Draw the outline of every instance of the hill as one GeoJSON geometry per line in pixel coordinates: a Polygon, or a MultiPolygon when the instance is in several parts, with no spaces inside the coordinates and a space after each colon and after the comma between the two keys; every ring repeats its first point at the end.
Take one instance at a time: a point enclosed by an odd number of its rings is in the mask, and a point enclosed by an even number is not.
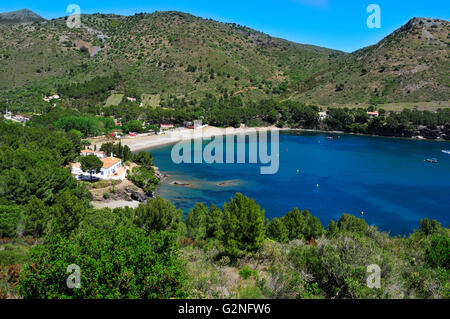
{"type": "Polygon", "coordinates": [[[450,28],[448,21],[434,19],[414,18],[406,24],[376,44],[357,51],[340,59],[337,64],[330,67],[329,71],[312,78],[318,84],[310,91],[300,97],[302,101],[314,102],[327,105],[334,104],[344,104],[349,102],[364,103],[368,101],[375,103],[415,102],[444,101],[449,100],[450,94],[450,62],[449,58],[450,28]]]}
{"type": "Polygon", "coordinates": [[[0,101],[26,101],[35,104],[46,94],[55,93],[59,85],[84,82],[97,76],[111,76],[115,73],[121,74],[121,81],[113,88],[119,93],[140,97],[145,93],[145,100],[158,101],[163,104],[173,97],[186,100],[192,106],[209,94],[219,97],[238,95],[244,100],[256,101],[264,98],[291,99],[323,105],[348,104],[442,101],[450,100],[448,40],[449,32],[448,21],[417,18],[373,46],[349,54],[325,48],[295,43],[281,39],[235,24],[228,24],[200,18],[185,13],[170,11],[126,16],[98,14],[82,16],[82,28],[69,29],[64,18],[24,25],[2,25],[0,36],[0,101]]]}
{"type": "Polygon", "coordinates": [[[23,9],[21,10],[4,13],[0,13],[0,24],[12,24],[23,23],[39,21],[44,21],[45,19],[33,12],[27,9],[23,9]]]}

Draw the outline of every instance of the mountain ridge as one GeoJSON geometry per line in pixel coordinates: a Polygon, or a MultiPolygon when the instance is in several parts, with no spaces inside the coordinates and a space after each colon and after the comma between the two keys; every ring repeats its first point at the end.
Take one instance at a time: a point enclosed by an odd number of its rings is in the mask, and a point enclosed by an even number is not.
{"type": "Polygon", "coordinates": [[[26,23],[38,21],[45,21],[45,19],[31,10],[25,8],[20,10],[8,12],[0,13],[0,24],[9,24],[26,23]]]}
{"type": "Polygon", "coordinates": [[[224,96],[238,95],[247,100],[257,100],[270,97],[298,100],[307,103],[323,105],[441,101],[450,100],[449,77],[450,71],[448,50],[450,29],[447,20],[424,18],[413,18],[377,43],[351,53],[284,40],[234,23],[223,23],[176,11],[165,11],[131,16],[123,16],[111,14],[98,14],[82,15],[83,28],[69,30],[65,24],[65,17],[34,24],[19,32],[18,25],[3,26],[6,35],[0,37],[5,44],[0,50],[0,74],[14,75],[0,79],[0,92],[38,84],[53,92],[58,83],[82,82],[95,76],[109,75],[117,71],[125,77],[123,85],[117,88],[122,93],[129,92],[139,96],[144,93],[156,95],[163,101],[173,96],[184,98],[194,104],[206,94],[211,94],[219,98],[224,96]]]}

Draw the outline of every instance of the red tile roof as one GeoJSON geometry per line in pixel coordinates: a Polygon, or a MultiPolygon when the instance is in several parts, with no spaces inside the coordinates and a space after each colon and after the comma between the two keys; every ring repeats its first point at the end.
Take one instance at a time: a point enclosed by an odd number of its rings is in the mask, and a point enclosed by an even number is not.
{"type": "Polygon", "coordinates": [[[111,167],[121,161],[121,159],[113,157],[107,157],[109,158],[104,158],[100,160],[103,162],[103,168],[106,169],[107,169],[111,167]]]}

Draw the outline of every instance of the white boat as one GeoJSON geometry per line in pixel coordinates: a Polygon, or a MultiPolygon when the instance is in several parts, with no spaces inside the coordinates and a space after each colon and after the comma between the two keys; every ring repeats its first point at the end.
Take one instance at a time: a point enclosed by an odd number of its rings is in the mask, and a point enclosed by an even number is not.
{"type": "Polygon", "coordinates": [[[450,155],[450,150],[442,150],[442,153],[450,155]]]}

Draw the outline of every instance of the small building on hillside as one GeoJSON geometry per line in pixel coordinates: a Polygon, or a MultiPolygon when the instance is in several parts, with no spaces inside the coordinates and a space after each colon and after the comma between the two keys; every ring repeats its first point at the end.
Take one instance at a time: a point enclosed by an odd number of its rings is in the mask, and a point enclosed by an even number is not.
{"type": "Polygon", "coordinates": [[[31,118],[20,115],[12,115],[9,119],[16,122],[25,123],[30,120],[30,119],[31,118]]]}
{"type": "Polygon", "coordinates": [[[367,112],[367,114],[369,117],[370,118],[374,118],[379,117],[379,111],[376,111],[372,112],[367,112]]]}
{"type": "Polygon", "coordinates": [[[44,97],[43,100],[47,102],[49,102],[54,99],[60,99],[60,96],[56,94],[48,97],[44,97]]]}
{"type": "Polygon", "coordinates": [[[327,112],[320,112],[318,113],[319,115],[319,120],[322,121],[326,119],[327,117],[327,112]]]}
{"type": "Polygon", "coordinates": [[[106,153],[102,151],[94,151],[89,149],[85,149],[81,151],[80,154],[82,156],[94,155],[101,159],[104,158],[106,158],[106,153]]]}
{"type": "MultiPolygon", "coordinates": [[[[93,172],[92,176],[100,179],[111,180],[124,180],[126,177],[126,167],[122,166],[122,161],[120,158],[112,157],[101,158],[103,165],[99,174],[93,172]]],[[[90,175],[88,172],[83,172],[81,169],[81,163],[71,163],[72,170],[72,174],[79,178],[85,174],[90,175]]]]}
{"type": "Polygon", "coordinates": [[[110,137],[114,138],[119,139],[123,136],[118,133],[120,132],[112,132],[111,134],[110,132],[110,137]]]}

